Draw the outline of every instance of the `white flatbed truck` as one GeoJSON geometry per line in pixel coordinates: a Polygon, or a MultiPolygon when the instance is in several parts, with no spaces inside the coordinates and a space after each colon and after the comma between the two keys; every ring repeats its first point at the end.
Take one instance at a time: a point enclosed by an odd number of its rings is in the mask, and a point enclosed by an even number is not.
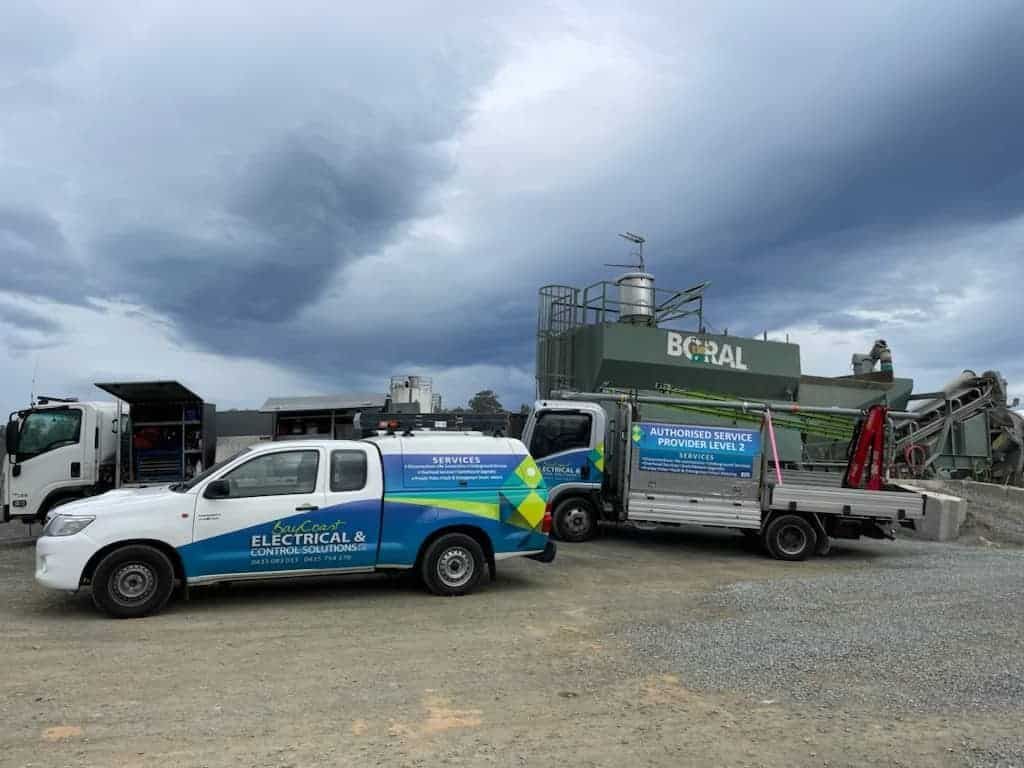
{"type": "MultiPolygon", "coordinates": [[[[609,393],[556,393],[558,399],[538,401],[528,418],[523,437],[548,483],[554,534],[564,541],[584,541],[596,535],[599,522],[712,526],[737,529],[749,536],[758,536],[771,556],[785,560],[802,560],[815,553],[826,554],[832,538],[893,538],[896,525],[911,527],[925,515],[926,495],[896,490],[870,490],[854,487],[826,487],[787,481],[780,466],[771,425],[771,411],[788,405],[737,401],[726,406],[765,414],[760,430],[684,423],[687,416],[678,411],[679,420],[645,421],[643,416],[646,405],[685,406],[702,404],[668,396],[609,393]]],[[[829,413],[860,414],[857,410],[833,408],[829,413]]]]}

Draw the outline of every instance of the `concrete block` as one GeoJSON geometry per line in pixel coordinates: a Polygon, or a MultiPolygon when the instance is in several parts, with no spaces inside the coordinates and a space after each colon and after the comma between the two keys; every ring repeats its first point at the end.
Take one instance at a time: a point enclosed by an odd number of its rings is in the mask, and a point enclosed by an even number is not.
{"type": "Polygon", "coordinates": [[[946,541],[955,540],[959,535],[961,527],[966,519],[967,513],[967,502],[963,498],[926,490],[925,515],[924,519],[918,522],[916,533],[918,538],[936,541],[946,541]]]}
{"type": "Polygon", "coordinates": [[[946,541],[955,540],[959,535],[960,529],[967,517],[967,501],[963,498],[914,484],[899,483],[899,487],[909,491],[921,494],[925,497],[925,514],[923,519],[916,521],[913,537],[933,541],[946,541]]]}

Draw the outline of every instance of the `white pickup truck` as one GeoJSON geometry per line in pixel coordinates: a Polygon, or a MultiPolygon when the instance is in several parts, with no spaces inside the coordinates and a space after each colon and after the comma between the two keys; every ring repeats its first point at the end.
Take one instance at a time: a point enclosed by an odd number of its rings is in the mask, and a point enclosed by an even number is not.
{"type": "Polygon", "coordinates": [[[117,490],[63,505],[51,515],[36,546],[36,580],[44,586],[70,592],[89,585],[96,606],[113,617],[139,617],[158,611],[169,599],[176,583],[188,585],[241,580],[415,569],[432,593],[457,596],[472,591],[487,570],[494,576],[496,561],[520,555],[550,563],[556,547],[548,538],[550,519],[543,476],[521,442],[499,436],[376,436],[362,441],[292,441],[261,444],[218,464],[185,483],[117,490]]]}

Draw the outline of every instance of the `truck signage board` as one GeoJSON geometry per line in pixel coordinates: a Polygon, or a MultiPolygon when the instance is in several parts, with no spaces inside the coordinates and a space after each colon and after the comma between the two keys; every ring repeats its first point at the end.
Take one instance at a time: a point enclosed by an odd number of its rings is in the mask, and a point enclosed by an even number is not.
{"type": "Polygon", "coordinates": [[[643,471],[668,472],[748,478],[752,477],[754,461],[760,451],[760,430],[673,424],[654,422],[641,422],[634,425],[632,436],[638,455],[639,469],[643,471]]]}

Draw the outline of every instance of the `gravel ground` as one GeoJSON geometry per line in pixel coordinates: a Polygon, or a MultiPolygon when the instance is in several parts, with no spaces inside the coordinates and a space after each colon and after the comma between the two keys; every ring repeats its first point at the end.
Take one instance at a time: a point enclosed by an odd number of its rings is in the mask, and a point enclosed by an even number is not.
{"type": "Polygon", "coordinates": [[[380,577],[200,588],[151,619],[117,622],[98,617],[87,594],[67,595],[42,590],[32,582],[32,547],[0,544],[0,724],[0,766],[260,766],[552,766],[780,766],[918,766],[1024,768],[1020,687],[1022,552],[903,541],[840,543],[829,557],[801,563],[772,562],[730,532],[664,529],[612,532],[587,545],[563,545],[552,566],[522,560],[502,563],[498,580],[465,599],[433,599],[416,586],[380,577]]]}
{"type": "Polygon", "coordinates": [[[700,603],[704,610],[722,615],[720,619],[624,625],[622,635],[640,658],[657,659],[663,670],[679,675],[689,686],[709,690],[747,689],[753,697],[834,706],[883,706],[894,712],[990,711],[1012,707],[1024,701],[1024,552],[946,546],[929,548],[930,557],[890,556],[867,570],[732,584],[709,593],[700,603]],[[889,685],[870,685],[883,670],[889,685]]]}

